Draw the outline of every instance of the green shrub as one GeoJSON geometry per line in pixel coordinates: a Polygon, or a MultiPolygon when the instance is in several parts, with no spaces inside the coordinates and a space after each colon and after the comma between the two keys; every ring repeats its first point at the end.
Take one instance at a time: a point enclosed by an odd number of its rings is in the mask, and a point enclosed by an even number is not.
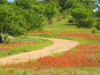
{"type": "Polygon", "coordinates": [[[92,12],[88,9],[86,9],[86,8],[82,6],[83,7],[72,9],[71,12],[72,17],[76,19],[76,20],[85,19],[93,16],[92,12]]]}
{"type": "Polygon", "coordinates": [[[93,31],[92,29],[92,34],[95,34],[96,32],[95,28],[93,31]]]}
{"type": "Polygon", "coordinates": [[[45,8],[45,15],[50,21],[52,18],[53,17],[58,14],[59,14],[59,9],[58,9],[56,4],[52,3],[50,3],[46,5],[45,8]]]}
{"type": "Polygon", "coordinates": [[[27,31],[34,30],[39,30],[43,27],[42,23],[44,19],[43,20],[43,15],[45,11],[45,9],[44,5],[39,2],[35,0],[15,0],[15,5],[16,3],[17,7],[19,7],[23,9],[23,13],[20,9],[20,12],[19,9],[17,13],[19,13],[25,17],[23,18],[27,21],[23,21],[26,22],[27,27],[27,31]]]}
{"type": "Polygon", "coordinates": [[[0,5],[0,33],[4,34],[8,34],[14,36],[16,36],[24,34],[26,31],[26,26],[27,28],[25,21],[26,21],[24,17],[20,14],[17,13],[18,9],[20,12],[20,10],[23,11],[23,9],[21,9],[16,6],[13,6],[17,9],[14,9],[11,5],[7,5],[3,4],[4,5],[0,5]]]}
{"type": "Polygon", "coordinates": [[[26,20],[27,28],[28,32],[30,30],[38,30],[42,27],[43,17],[41,14],[37,13],[36,14],[34,10],[24,10],[24,14],[23,14],[26,20]]]}
{"type": "Polygon", "coordinates": [[[74,5],[75,1],[73,0],[67,0],[64,5],[64,9],[69,9],[74,5]]]}
{"type": "Polygon", "coordinates": [[[77,21],[77,26],[80,27],[86,28],[90,28],[94,27],[94,19],[92,18],[88,18],[84,19],[81,19],[77,21]]]}
{"type": "Polygon", "coordinates": [[[58,20],[57,18],[57,21],[61,21],[60,17],[58,20]]]}
{"type": "Polygon", "coordinates": [[[93,14],[97,17],[100,17],[100,10],[96,12],[93,14]]]}
{"type": "Polygon", "coordinates": [[[69,19],[68,23],[69,22],[70,23],[74,23],[75,21],[75,19],[69,19]]]}
{"type": "Polygon", "coordinates": [[[68,15],[68,11],[66,10],[62,12],[63,18],[64,20],[68,15]]]}
{"type": "Polygon", "coordinates": [[[97,21],[97,23],[95,27],[99,30],[100,30],[100,18],[98,18],[97,21]]]}
{"type": "Polygon", "coordinates": [[[100,24],[99,22],[96,26],[97,29],[100,30],[100,24]]]}

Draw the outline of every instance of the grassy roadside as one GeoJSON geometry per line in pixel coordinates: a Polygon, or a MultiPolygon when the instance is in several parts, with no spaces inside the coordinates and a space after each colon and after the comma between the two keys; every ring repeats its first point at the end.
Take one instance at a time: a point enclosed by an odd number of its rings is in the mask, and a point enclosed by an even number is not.
{"type": "Polygon", "coordinates": [[[39,33],[37,34],[31,33],[27,35],[34,36],[45,37],[49,38],[53,38],[66,39],[70,40],[77,41],[81,44],[85,44],[88,43],[86,44],[93,43],[100,43],[100,41],[96,40],[91,40],[85,39],[81,37],[67,37],[53,34],[50,34],[46,33],[48,34],[39,33]]]}
{"type": "Polygon", "coordinates": [[[10,40],[10,43],[6,44],[0,44],[0,50],[1,48],[0,53],[0,57],[3,57],[16,54],[23,52],[26,52],[35,50],[43,48],[52,44],[54,43],[52,41],[39,38],[35,38],[21,37],[16,37],[18,38],[13,38],[11,42],[10,40]]]}

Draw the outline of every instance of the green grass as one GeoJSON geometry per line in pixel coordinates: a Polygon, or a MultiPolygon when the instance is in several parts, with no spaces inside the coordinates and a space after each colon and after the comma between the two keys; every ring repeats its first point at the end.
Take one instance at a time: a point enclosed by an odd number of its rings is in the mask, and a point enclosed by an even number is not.
{"type": "Polygon", "coordinates": [[[89,75],[87,74],[91,75],[95,74],[96,75],[100,75],[100,68],[73,68],[70,67],[66,68],[57,68],[43,69],[39,70],[29,69],[24,70],[26,69],[18,69],[8,68],[4,69],[0,68],[0,74],[5,75],[33,75],[31,74],[36,75],[70,75],[68,71],[72,72],[73,75],[74,75],[74,72],[77,72],[79,74],[77,75],[81,74],[82,75],[81,73],[84,73],[84,75],[89,75]]]}
{"type": "MultiPolygon", "coordinates": [[[[92,34],[92,32],[94,28],[89,28],[91,29],[85,28],[78,28],[73,24],[69,24],[68,22],[68,18],[66,19],[64,19],[60,21],[57,21],[57,19],[53,19],[53,23],[50,25],[46,23],[45,24],[44,31],[47,32],[52,32],[50,33],[45,34],[41,33],[36,33],[38,34],[34,33],[36,34],[32,33],[30,33],[27,35],[33,36],[37,36],[51,38],[67,39],[70,40],[77,41],[81,44],[79,45],[84,44],[99,44],[100,42],[100,41],[96,40],[91,40],[80,37],[66,37],[58,35],[55,34],[63,34],[61,33],[66,34],[78,34],[79,33],[92,34]]],[[[55,75],[59,71],[62,73],[60,74],[57,74],[58,75],[59,75],[63,74],[61,75],[69,75],[63,72],[66,70],[66,69],[71,71],[74,72],[74,71],[78,72],[78,74],[82,72],[86,75],[87,75],[88,72],[90,75],[93,75],[90,73],[94,73],[96,75],[100,75],[100,68],[93,68],[95,67],[91,68],[93,67],[85,68],[86,67],[80,68],[69,68],[71,67],[66,68],[62,67],[64,68],[57,68],[59,69],[51,68],[56,70],[53,71],[56,71],[54,74],[52,73],[48,75],[55,75]]],[[[45,69],[40,72],[43,72],[39,75],[42,75],[50,73],[50,70],[49,69],[45,69]]],[[[55,57],[56,57],[60,55],[64,54],[64,52],[58,52],[60,53],[56,53],[49,55],[55,57]]],[[[93,37],[100,36],[100,30],[96,30],[96,32],[93,36],[93,37]]],[[[71,49],[71,50],[75,50],[73,49],[75,48],[71,49]]],[[[39,72],[41,71],[36,71],[39,72]]]]}
{"type": "MultiPolygon", "coordinates": [[[[60,20],[62,21],[57,21],[57,19],[55,18],[53,18],[53,23],[49,25],[47,22],[44,22],[45,26],[44,27],[44,31],[47,32],[52,32],[50,33],[45,34],[41,33],[35,34],[37,33],[33,34],[35,33],[29,33],[26,35],[33,36],[47,37],[50,38],[57,38],[66,39],[78,41],[81,45],[82,44],[88,43],[86,44],[91,43],[100,43],[100,41],[92,40],[85,39],[80,37],[66,37],[58,35],[55,34],[74,34],[83,33],[88,34],[92,34],[92,32],[94,28],[79,28],[77,27],[73,24],[68,23],[68,19],[72,18],[73,17],[69,16],[65,19],[60,20]]],[[[100,30],[96,30],[96,33],[92,36],[97,37],[95,36],[100,36],[100,30]]]]}
{"type": "Polygon", "coordinates": [[[60,55],[62,55],[66,52],[56,52],[58,53],[54,53],[48,56],[56,57],[60,55]]]}
{"type": "MultiPolygon", "coordinates": [[[[45,23],[44,31],[51,31],[57,33],[65,32],[66,34],[69,33],[67,34],[74,33],[87,33],[91,34],[93,29],[95,28],[79,28],[75,25],[70,23],[68,23],[68,19],[72,18],[71,17],[67,17],[69,18],[63,19],[59,22],[58,23],[57,19],[54,18],[53,21],[53,23],[49,25],[49,24],[45,22],[44,25],[45,23]]],[[[100,30],[96,30],[96,34],[98,34],[99,33],[100,35],[100,30]]]]}
{"type": "MultiPolygon", "coordinates": [[[[60,20],[62,21],[56,21],[58,20],[54,18],[53,21],[53,23],[49,25],[46,21],[44,24],[45,24],[44,31],[49,32],[47,31],[53,32],[48,34],[38,33],[40,34],[29,33],[26,35],[33,36],[37,36],[51,38],[67,39],[77,41],[81,44],[89,44],[94,43],[92,44],[99,43],[100,43],[100,41],[92,40],[90,40],[78,37],[66,37],[58,35],[54,35],[58,33],[59,34],[63,33],[68,34],[74,34],[81,33],[92,34],[92,32],[93,28],[89,29],[85,28],[78,28],[73,24],[68,23],[68,19],[72,17],[69,17],[65,19],[60,20]]],[[[35,75],[39,74],[40,75],[69,75],[68,72],[65,71],[69,70],[74,73],[75,70],[79,75],[82,72],[86,75],[89,73],[91,75],[93,75],[90,73],[95,73],[95,75],[100,75],[100,68],[88,67],[89,68],[82,67],[84,68],[76,68],[66,67],[68,68],[62,67],[64,68],[59,68],[43,69],[39,70],[29,69],[28,67],[27,71],[23,69],[17,68],[19,69],[15,69],[15,72],[13,68],[9,68],[5,69],[0,68],[0,73],[3,72],[2,75],[11,75],[11,73],[13,74],[14,75],[33,75],[31,74],[35,75]],[[8,74],[8,70],[12,72],[8,74]]],[[[35,44],[34,46],[35,49],[31,49],[32,50],[35,50],[38,47],[40,48],[42,45],[42,49],[45,46],[52,44],[52,42],[48,40],[44,41],[42,38],[41,41],[40,46],[38,43],[37,45],[35,44]]],[[[63,52],[58,52],[60,53],[55,53],[48,56],[57,57],[59,55],[61,55],[65,53],[63,52]]],[[[96,34],[92,36],[100,36],[100,30],[96,30],[96,34]]],[[[33,39],[31,38],[27,38],[27,40],[25,39],[21,40],[23,39],[19,39],[19,41],[25,41],[29,42],[29,40],[33,39]]],[[[26,51],[25,49],[22,50],[21,48],[15,51],[20,51],[20,50],[24,51],[24,50],[26,51]]],[[[35,40],[37,39],[35,38],[34,40],[37,42],[39,42],[40,39],[35,40]]],[[[34,63],[35,63],[38,61],[36,60],[31,61],[34,63]]],[[[15,41],[18,41],[18,39],[15,39],[15,41]]],[[[27,49],[27,47],[25,48],[29,51],[31,51],[27,49]]],[[[30,47],[33,47],[33,46],[30,45],[30,47]]],[[[70,49],[73,50],[75,49],[70,49]]],[[[12,51],[11,53],[13,53],[12,51]]],[[[14,52],[16,53],[18,52],[14,52]]],[[[15,60],[17,60],[16,58],[15,60]]]]}
{"type": "Polygon", "coordinates": [[[67,37],[53,34],[41,34],[43,33],[35,34],[31,33],[27,35],[34,36],[45,37],[49,38],[53,38],[66,39],[70,40],[77,41],[81,44],[85,44],[96,43],[100,43],[100,41],[96,40],[90,40],[80,37],[67,37]]]}
{"type": "Polygon", "coordinates": [[[20,42],[37,42],[34,44],[35,43],[31,44],[26,44],[22,45],[24,44],[20,45],[13,47],[15,46],[4,44],[6,45],[0,46],[0,48],[13,48],[14,47],[14,49],[11,49],[7,51],[8,50],[0,50],[0,57],[3,57],[11,55],[16,54],[23,52],[27,52],[39,49],[43,48],[52,44],[54,43],[52,41],[39,38],[34,38],[22,37],[18,38],[20,37],[16,38],[15,38],[11,41],[9,42],[17,42],[15,41],[20,42]]]}

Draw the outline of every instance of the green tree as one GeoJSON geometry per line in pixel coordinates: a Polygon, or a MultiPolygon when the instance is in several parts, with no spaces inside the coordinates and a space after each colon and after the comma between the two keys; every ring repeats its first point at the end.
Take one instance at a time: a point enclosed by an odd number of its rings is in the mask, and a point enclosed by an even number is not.
{"type": "Polygon", "coordinates": [[[27,30],[38,30],[42,28],[43,26],[42,21],[43,23],[43,15],[45,11],[44,5],[35,0],[29,0],[31,1],[27,0],[16,0],[15,3],[17,6],[23,8],[24,11],[22,15],[23,15],[26,20],[27,28],[27,30]]]}
{"type": "Polygon", "coordinates": [[[0,4],[3,4],[7,3],[7,0],[0,0],[0,4]]]}
{"type": "Polygon", "coordinates": [[[96,12],[94,12],[94,13],[96,17],[100,17],[100,10],[96,12]]]}
{"type": "Polygon", "coordinates": [[[100,18],[98,18],[97,21],[96,27],[99,31],[100,29],[100,18]]]}
{"type": "Polygon", "coordinates": [[[72,9],[71,14],[73,18],[75,18],[77,22],[77,26],[79,27],[83,27],[88,28],[94,27],[94,20],[93,22],[94,19],[90,17],[93,17],[93,15],[91,11],[91,10],[88,9],[82,6],[82,7],[72,9]]]}
{"type": "Polygon", "coordinates": [[[93,16],[92,12],[88,9],[86,9],[86,8],[82,6],[82,7],[77,8],[73,9],[72,9],[71,13],[72,17],[78,20],[81,19],[83,19],[93,16]]]}
{"type": "Polygon", "coordinates": [[[23,15],[25,18],[26,19],[27,31],[34,30],[40,30],[41,28],[42,26],[43,28],[43,23],[42,25],[43,19],[43,15],[38,14],[40,13],[35,13],[35,11],[31,9],[29,10],[24,10],[24,14],[23,15]]]}
{"type": "Polygon", "coordinates": [[[67,0],[64,5],[64,10],[69,9],[77,5],[77,6],[81,5],[89,9],[93,10],[96,6],[94,2],[95,1],[89,0],[67,0]]]}
{"type": "Polygon", "coordinates": [[[1,34],[6,34],[14,36],[18,36],[24,34],[26,31],[27,30],[25,26],[25,22],[24,24],[25,20],[24,17],[21,15],[17,15],[16,11],[9,5],[0,5],[0,43],[4,43],[3,42],[1,34]]]}
{"type": "Polygon", "coordinates": [[[45,15],[49,20],[53,19],[51,18],[55,16],[55,15],[59,13],[59,9],[57,8],[56,4],[52,3],[50,3],[46,5],[45,8],[45,15]]]}
{"type": "Polygon", "coordinates": [[[15,0],[15,3],[16,5],[25,9],[30,9],[30,6],[36,2],[36,0],[15,0]]]}
{"type": "Polygon", "coordinates": [[[64,9],[69,9],[75,4],[75,0],[67,0],[64,6],[64,9]]]}

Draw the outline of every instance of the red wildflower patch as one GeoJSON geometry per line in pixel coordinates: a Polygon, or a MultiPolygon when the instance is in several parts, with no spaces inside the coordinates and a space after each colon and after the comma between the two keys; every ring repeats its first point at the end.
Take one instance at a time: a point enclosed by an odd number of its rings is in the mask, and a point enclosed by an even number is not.
{"type": "Polygon", "coordinates": [[[81,37],[88,38],[92,36],[91,34],[87,34],[81,33],[79,34],[60,34],[61,36],[74,37],[81,37]]]}
{"type": "Polygon", "coordinates": [[[99,37],[91,38],[94,40],[100,40],[100,35],[99,37]]]}
{"type": "Polygon", "coordinates": [[[22,68],[25,68],[23,69],[29,68],[33,68],[37,70],[41,70],[39,69],[44,68],[59,67],[59,68],[62,67],[99,67],[100,69],[100,59],[96,57],[100,57],[100,54],[97,55],[97,53],[100,53],[100,44],[86,44],[88,45],[83,45],[77,46],[74,50],[65,52],[65,54],[60,55],[54,58],[55,57],[48,56],[41,58],[38,59],[36,63],[33,63],[30,61],[24,64],[20,63],[16,65],[12,64],[13,65],[6,65],[5,67],[22,68]]]}
{"type": "Polygon", "coordinates": [[[38,42],[13,42],[7,45],[11,45],[14,46],[19,45],[23,45],[32,44],[36,44],[38,42]]]}
{"type": "Polygon", "coordinates": [[[100,36],[96,37],[92,37],[94,36],[92,34],[88,34],[80,33],[78,34],[60,34],[60,36],[73,37],[80,37],[91,40],[100,40],[100,36]]]}
{"type": "Polygon", "coordinates": [[[0,48],[0,52],[2,50],[7,50],[7,51],[11,49],[9,48],[0,48]]]}

